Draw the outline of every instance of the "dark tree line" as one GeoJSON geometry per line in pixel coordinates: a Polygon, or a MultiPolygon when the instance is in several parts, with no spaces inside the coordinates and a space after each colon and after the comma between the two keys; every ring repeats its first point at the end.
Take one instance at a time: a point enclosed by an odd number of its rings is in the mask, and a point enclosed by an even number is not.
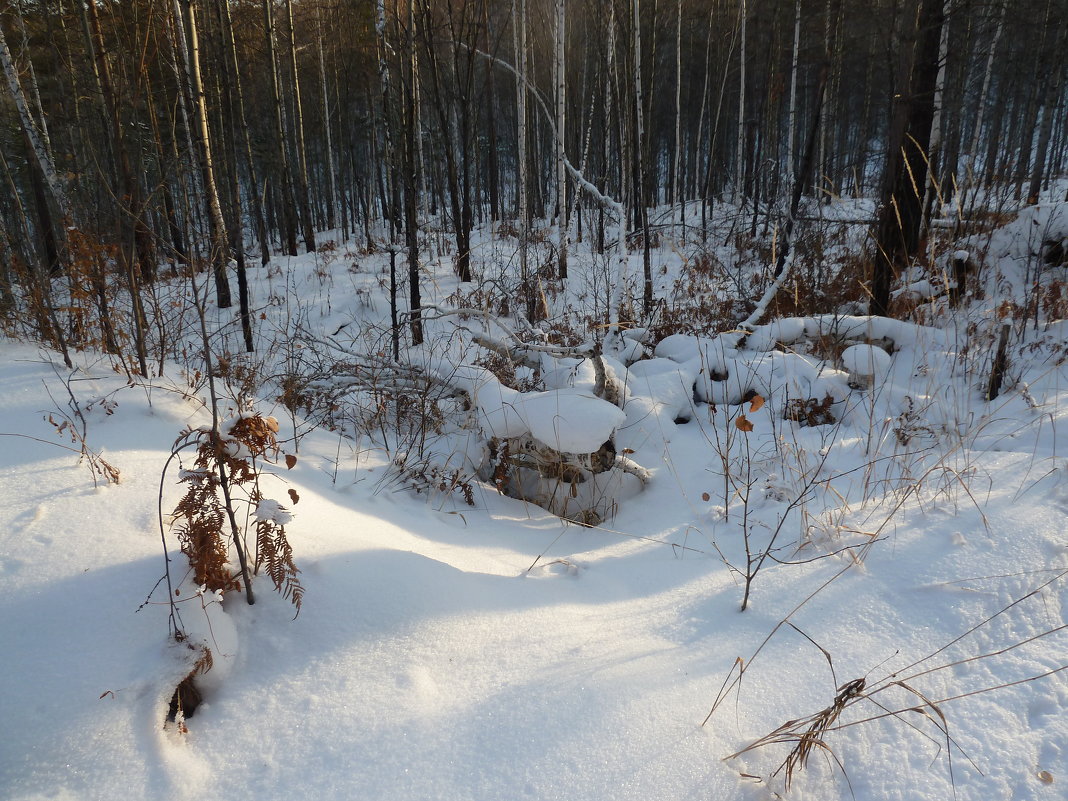
{"type": "Polygon", "coordinates": [[[881,198],[872,286],[875,311],[883,311],[890,280],[918,247],[934,203],[993,186],[1034,202],[1048,178],[1063,174],[1068,143],[1068,0],[535,0],[74,0],[4,0],[0,13],[3,86],[0,102],[0,304],[11,307],[16,287],[39,298],[39,325],[53,340],[81,334],[55,317],[49,286],[64,276],[97,305],[104,347],[116,349],[103,284],[118,274],[134,300],[166,265],[210,264],[218,305],[231,305],[233,277],[250,348],[246,250],[266,263],[273,253],[312,251],[330,237],[355,237],[368,248],[389,247],[409,263],[412,310],[417,309],[421,226],[447,232],[460,279],[472,280],[471,234],[479,224],[501,221],[520,233],[536,224],[557,225],[560,276],[566,275],[568,237],[587,236],[603,248],[621,203],[627,228],[649,249],[652,208],[671,208],[665,219],[686,221],[700,237],[715,203],[785,216],[796,187],[821,200],[854,193],[881,198]]]}

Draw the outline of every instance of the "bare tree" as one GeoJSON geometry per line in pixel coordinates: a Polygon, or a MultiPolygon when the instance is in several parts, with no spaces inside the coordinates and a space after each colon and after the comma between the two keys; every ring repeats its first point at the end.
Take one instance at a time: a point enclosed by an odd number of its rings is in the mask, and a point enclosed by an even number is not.
{"type": "Polygon", "coordinates": [[[219,308],[230,308],[232,301],[227,274],[229,255],[226,237],[226,228],[222,213],[215,175],[215,169],[209,125],[207,100],[201,73],[199,38],[195,8],[192,0],[174,0],[181,3],[185,27],[185,38],[179,49],[185,61],[190,78],[190,88],[196,120],[192,133],[197,145],[204,198],[209,225],[210,257],[216,291],[216,298],[219,308]]]}
{"type": "Polygon", "coordinates": [[[304,130],[304,120],[297,57],[297,51],[292,0],[285,0],[287,33],[288,38],[293,97],[293,128],[295,136],[298,162],[297,177],[297,199],[302,228],[303,237],[307,251],[312,252],[316,250],[315,238],[310,209],[308,175],[304,130]]]}
{"type": "Polygon", "coordinates": [[[273,0],[262,0],[264,16],[264,32],[270,76],[270,87],[273,109],[272,120],[274,124],[274,154],[275,158],[274,173],[280,180],[281,197],[278,203],[280,207],[285,251],[292,256],[298,255],[296,240],[296,222],[294,218],[294,200],[284,120],[284,111],[278,69],[274,27],[273,0]]]}
{"type": "Polygon", "coordinates": [[[934,116],[934,96],[937,79],[939,46],[944,21],[942,0],[917,0],[914,15],[903,20],[901,87],[895,97],[888,141],[881,206],[875,236],[876,249],[871,290],[871,313],[885,316],[888,312],[892,279],[907,266],[910,259],[919,249],[924,213],[922,201],[924,189],[919,183],[927,173],[927,153],[934,116]]]}

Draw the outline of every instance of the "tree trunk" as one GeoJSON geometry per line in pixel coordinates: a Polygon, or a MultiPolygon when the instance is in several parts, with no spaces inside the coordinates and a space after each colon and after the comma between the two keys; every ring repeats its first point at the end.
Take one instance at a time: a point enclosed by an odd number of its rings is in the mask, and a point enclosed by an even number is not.
{"type": "Polygon", "coordinates": [[[926,162],[924,172],[926,176],[922,207],[924,220],[929,220],[933,212],[932,206],[935,202],[942,203],[942,191],[939,185],[939,165],[941,161],[943,143],[942,128],[942,116],[945,92],[946,72],[948,60],[950,25],[948,19],[951,0],[944,0],[942,15],[943,21],[940,32],[938,54],[938,64],[932,102],[932,121],[926,162]]]}
{"type": "Polygon", "coordinates": [[[556,0],[556,28],[555,55],[556,89],[556,176],[557,202],[558,256],[558,277],[562,280],[567,278],[568,268],[568,217],[567,194],[567,173],[565,160],[566,92],[565,57],[566,35],[566,0],[556,0]]]}
{"type": "Polygon", "coordinates": [[[267,49],[273,111],[275,156],[277,160],[274,173],[280,179],[281,199],[281,225],[285,251],[291,256],[298,255],[296,236],[295,206],[284,122],[284,114],[279,76],[272,6],[273,0],[262,0],[264,13],[265,39],[267,49]]]}
{"type": "Polygon", "coordinates": [[[934,114],[934,95],[937,78],[941,27],[944,22],[942,0],[919,0],[918,12],[901,49],[904,65],[901,89],[896,97],[888,144],[881,206],[875,238],[876,247],[871,292],[871,314],[885,316],[888,312],[891,282],[918,251],[923,220],[923,187],[916,182],[927,174],[926,153],[929,144],[934,114]]]}
{"type": "MultiPolygon", "coordinates": [[[[420,345],[424,340],[421,313],[421,304],[418,233],[418,160],[416,130],[418,124],[417,107],[417,68],[414,32],[415,24],[414,0],[408,0],[406,47],[408,59],[407,79],[404,83],[404,125],[403,168],[406,248],[408,261],[410,325],[413,345],[420,345]]],[[[393,256],[391,250],[391,279],[394,271],[393,256]]]]}
{"type": "Polygon", "coordinates": [[[317,33],[316,38],[323,108],[323,123],[326,153],[327,201],[327,228],[332,230],[337,227],[336,220],[337,194],[335,179],[335,163],[334,150],[332,142],[332,127],[324,49],[321,17],[323,8],[319,6],[316,17],[317,33]]]}
{"type": "Polygon", "coordinates": [[[305,243],[307,252],[314,252],[316,248],[314,231],[310,210],[308,176],[301,94],[296,52],[296,46],[292,0],[285,0],[287,31],[289,42],[290,65],[293,90],[293,104],[294,114],[293,127],[295,135],[298,161],[297,180],[297,199],[305,243]]]}
{"type": "Polygon", "coordinates": [[[118,170],[117,182],[120,261],[125,271],[132,303],[134,344],[142,376],[148,377],[145,337],[146,322],[141,297],[141,278],[151,279],[156,271],[155,254],[151,235],[142,216],[139,181],[134,177],[124,136],[120,102],[113,85],[96,3],[86,2],[101,85],[112,125],[113,146],[118,170]]]}
{"type": "Polygon", "coordinates": [[[221,26],[232,85],[233,100],[236,101],[236,115],[235,123],[241,134],[240,159],[244,167],[248,183],[248,194],[252,201],[253,223],[260,248],[261,264],[265,266],[270,262],[270,250],[268,232],[264,210],[263,190],[257,174],[252,156],[251,139],[247,120],[235,38],[229,4],[226,0],[215,0],[217,10],[221,18],[221,26]]]}
{"type": "Polygon", "coordinates": [[[968,151],[970,175],[977,173],[974,163],[978,153],[995,59],[996,50],[1002,33],[1007,3],[1002,2],[999,8],[997,22],[987,58],[982,86],[976,105],[976,115],[972,137],[968,151]]]}
{"type": "Polygon", "coordinates": [[[747,17],[746,0],[741,0],[739,13],[740,21],[739,97],[738,110],[735,173],[734,184],[735,204],[740,206],[743,200],[745,183],[744,176],[745,155],[746,99],[746,39],[747,17]]]}
{"type": "Polygon", "coordinates": [[[797,81],[801,19],[801,0],[795,0],[795,13],[790,80],[790,96],[788,118],[788,126],[786,148],[786,176],[791,180],[795,180],[794,157],[797,126],[797,81]]]}
{"type": "MultiPolygon", "coordinates": [[[[233,49],[226,45],[228,53],[221,60],[221,99],[226,126],[231,133],[230,142],[232,168],[228,172],[227,186],[232,214],[229,229],[229,239],[237,269],[239,304],[239,313],[246,352],[254,352],[254,345],[249,302],[249,292],[246,267],[242,207],[239,176],[237,168],[240,148],[238,144],[238,131],[244,124],[243,114],[239,113],[239,101],[234,96],[239,85],[239,78],[235,70],[236,58],[232,63],[229,56],[233,49]]],[[[226,0],[216,0],[215,6],[217,21],[224,40],[228,39],[226,20],[222,8],[226,0]]],[[[251,194],[255,195],[257,189],[253,186],[251,194]]]]}
{"type": "Polygon", "coordinates": [[[209,226],[210,246],[210,257],[215,283],[218,308],[230,308],[232,301],[227,274],[228,252],[226,237],[226,228],[222,213],[216,180],[208,118],[207,102],[201,75],[199,44],[196,20],[196,13],[192,0],[181,0],[184,8],[187,42],[187,48],[184,52],[189,70],[196,123],[193,131],[199,153],[201,173],[209,226]]]}
{"type": "Polygon", "coordinates": [[[9,92],[18,113],[20,122],[53,200],[63,219],[68,223],[72,222],[72,217],[69,199],[59,180],[54,164],[31,114],[1,26],[0,27],[0,66],[3,70],[9,92]]]}
{"type": "Polygon", "coordinates": [[[517,230],[519,241],[520,275],[521,290],[526,304],[525,313],[528,321],[534,321],[534,293],[530,283],[527,246],[527,229],[529,216],[528,201],[527,93],[526,81],[527,71],[527,41],[526,0],[513,0],[512,11],[515,55],[518,66],[516,82],[517,108],[517,230]]]}
{"type": "MultiPolygon", "coordinates": [[[[1066,69],[1063,58],[1060,63],[1052,66],[1053,74],[1049,75],[1045,83],[1045,91],[1042,110],[1042,116],[1031,179],[1027,195],[1027,203],[1031,205],[1038,204],[1054,119],[1061,95],[1066,69]]],[[[1059,20],[1060,34],[1053,52],[1064,54],[1068,48],[1068,24],[1062,16],[1059,20]]]]}

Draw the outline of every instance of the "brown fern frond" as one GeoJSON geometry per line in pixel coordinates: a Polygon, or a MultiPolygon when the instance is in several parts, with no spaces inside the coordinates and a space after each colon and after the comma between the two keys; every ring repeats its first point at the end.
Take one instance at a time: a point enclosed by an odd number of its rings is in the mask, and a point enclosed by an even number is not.
{"type": "Polygon", "coordinates": [[[258,416],[242,417],[234,421],[229,428],[229,435],[246,446],[254,458],[259,458],[269,454],[277,454],[277,435],[279,428],[277,421],[272,417],[265,418],[258,416]]]}
{"type": "MultiPolygon", "coordinates": [[[[259,416],[246,416],[234,421],[227,429],[227,437],[222,437],[216,429],[188,429],[175,443],[174,454],[188,447],[196,447],[191,467],[180,471],[179,482],[186,485],[186,491],[172,511],[172,523],[182,550],[189,560],[195,583],[213,591],[239,590],[242,584],[229,568],[229,549],[245,542],[232,504],[240,503],[250,511],[258,507],[264,498],[259,486],[258,458],[277,456],[277,421],[259,416]]],[[[303,592],[284,527],[289,517],[257,520],[255,570],[263,566],[278,592],[300,609],[303,592]]],[[[239,560],[244,558],[239,548],[239,560]]],[[[285,514],[284,506],[277,509],[285,514]]]]}
{"type": "Polygon", "coordinates": [[[262,566],[278,592],[285,598],[293,603],[298,615],[301,607],[304,591],[298,577],[299,571],[294,562],[292,548],[288,540],[284,526],[268,519],[256,521],[258,558],[257,569],[262,566]]]}

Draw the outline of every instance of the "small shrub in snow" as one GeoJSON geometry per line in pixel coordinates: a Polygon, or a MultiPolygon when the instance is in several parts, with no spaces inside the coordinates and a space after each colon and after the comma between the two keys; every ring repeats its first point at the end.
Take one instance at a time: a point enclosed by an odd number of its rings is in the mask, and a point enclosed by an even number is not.
{"type": "MultiPolygon", "coordinates": [[[[246,532],[242,532],[234,508],[235,502],[244,502],[252,513],[244,518],[253,524],[255,539],[253,573],[263,568],[270,577],[277,591],[293,603],[299,613],[304,593],[284,526],[293,518],[285,506],[264,496],[260,486],[259,460],[277,453],[277,420],[254,415],[241,417],[231,423],[225,437],[218,430],[202,428],[188,431],[175,443],[173,454],[178,457],[185,448],[194,447],[196,455],[191,469],[181,469],[178,480],[187,487],[172,514],[179,542],[190,563],[194,583],[211,591],[226,592],[248,588],[246,532]],[[236,573],[230,568],[229,553],[231,545],[236,550],[242,569],[236,573]]],[[[293,457],[287,457],[287,462],[291,467],[293,457]]]]}

